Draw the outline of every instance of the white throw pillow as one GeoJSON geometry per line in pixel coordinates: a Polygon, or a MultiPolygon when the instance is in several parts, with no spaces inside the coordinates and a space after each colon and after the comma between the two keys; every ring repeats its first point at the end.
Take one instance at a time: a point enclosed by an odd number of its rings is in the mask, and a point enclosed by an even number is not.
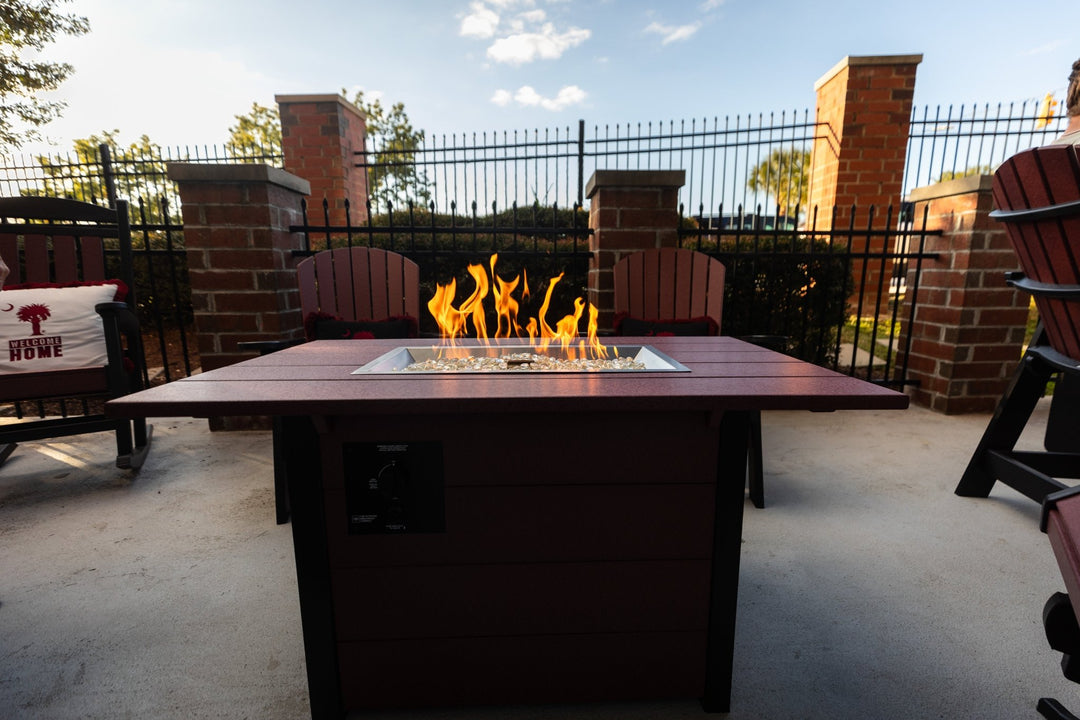
{"type": "Polygon", "coordinates": [[[106,365],[107,359],[102,318],[95,310],[95,305],[114,300],[118,293],[118,283],[107,283],[60,287],[40,287],[0,290],[0,373],[36,372],[106,365]]]}

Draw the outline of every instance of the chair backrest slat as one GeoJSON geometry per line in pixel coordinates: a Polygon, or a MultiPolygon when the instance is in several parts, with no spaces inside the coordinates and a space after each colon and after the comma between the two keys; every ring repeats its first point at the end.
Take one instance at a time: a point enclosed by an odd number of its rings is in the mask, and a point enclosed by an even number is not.
{"type": "Polygon", "coordinates": [[[70,236],[56,236],[52,238],[53,261],[53,281],[60,283],[67,283],[79,281],[79,271],[78,250],[76,239],[70,236]]]}
{"type": "Polygon", "coordinates": [[[24,239],[24,282],[35,283],[45,283],[51,281],[49,244],[49,239],[46,235],[32,234],[25,234],[24,239]]]}
{"type": "MultiPolygon", "coordinates": [[[[366,295],[366,301],[364,305],[370,317],[390,317],[388,298],[389,286],[387,276],[387,269],[386,252],[382,250],[373,248],[367,253],[368,265],[367,287],[369,291],[366,295]]],[[[358,310],[362,306],[358,305],[358,310]]]]}
{"type": "MultiPolygon", "coordinates": [[[[78,244],[80,248],[81,264],[81,276],[83,280],[103,280],[108,279],[105,263],[105,244],[103,238],[94,236],[80,237],[78,244]]],[[[76,275],[80,274],[77,269],[76,275]]]]}
{"type": "MultiPolygon", "coordinates": [[[[336,278],[334,274],[334,266],[332,250],[324,253],[317,253],[311,260],[315,266],[315,289],[317,294],[315,310],[334,315],[339,315],[338,310],[336,290],[336,278]]],[[[309,313],[305,309],[304,316],[309,313]]]]}

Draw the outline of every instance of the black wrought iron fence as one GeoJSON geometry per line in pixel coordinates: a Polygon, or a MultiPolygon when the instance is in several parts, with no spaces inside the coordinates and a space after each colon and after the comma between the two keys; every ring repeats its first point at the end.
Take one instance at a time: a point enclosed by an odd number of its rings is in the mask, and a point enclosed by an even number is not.
{"type": "Polygon", "coordinates": [[[909,383],[904,360],[910,347],[900,347],[902,325],[912,323],[918,296],[918,280],[923,260],[938,256],[925,251],[926,238],[941,232],[926,229],[926,214],[915,223],[909,213],[887,208],[885,227],[897,227],[896,231],[875,229],[874,208],[869,208],[870,221],[864,227],[837,226],[835,209],[827,223],[814,211],[801,229],[765,224],[761,215],[747,215],[738,207],[731,222],[721,227],[704,215],[682,216],[679,233],[680,244],[718,258],[726,266],[725,297],[722,334],[738,336],[779,336],[786,339],[788,353],[810,362],[886,385],[903,386],[909,383]],[[906,276],[908,264],[913,264],[915,283],[910,287],[900,280],[906,276]]]}
{"type": "MultiPolygon", "coordinates": [[[[826,136],[828,129],[814,120],[810,110],[763,114],[588,126],[583,119],[576,126],[442,135],[425,133],[418,147],[385,146],[375,137],[356,157],[356,165],[378,180],[368,189],[380,202],[392,197],[398,204],[434,202],[438,212],[447,212],[451,201],[459,206],[501,204],[586,204],[585,184],[594,171],[608,169],[685,170],[688,178],[678,197],[681,204],[697,210],[719,207],[763,207],[765,214],[793,219],[794,206],[806,207],[810,152],[815,139],[826,136]],[[394,184],[394,168],[408,167],[407,180],[394,184]]],[[[1046,102],[1031,100],[993,105],[914,108],[912,112],[904,173],[901,182],[903,196],[918,186],[975,173],[988,174],[1013,153],[1047,142],[1062,132],[1067,119],[1045,109],[1046,102]]]]}
{"type": "Polygon", "coordinates": [[[170,221],[179,223],[180,200],[176,186],[167,176],[167,163],[173,162],[216,163],[264,163],[281,166],[283,157],[280,147],[236,146],[181,146],[165,147],[153,144],[112,149],[104,143],[93,147],[80,147],[74,152],[36,155],[11,155],[0,158],[0,196],[31,195],[62,197],[98,204],[108,204],[121,197],[134,204],[142,199],[150,211],[148,217],[151,222],[161,222],[162,218],[155,214],[164,206],[174,213],[170,221]],[[167,205],[161,205],[160,198],[166,198],[167,205]]]}
{"type": "Polygon", "coordinates": [[[475,202],[482,207],[534,204],[585,205],[585,184],[594,171],[603,169],[686,170],[687,180],[679,199],[690,207],[753,204],[794,206],[805,197],[809,150],[813,140],[823,131],[807,111],[753,116],[604,125],[590,128],[580,119],[575,130],[570,127],[436,136],[427,133],[417,148],[382,145],[376,137],[365,151],[356,153],[357,167],[367,170],[370,178],[386,178],[369,187],[369,194],[382,200],[392,196],[398,202],[433,203],[437,212],[447,213],[452,202],[463,208],[475,202]],[[393,170],[404,165],[409,167],[408,179],[395,185],[393,170]]]}
{"type": "Polygon", "coordinates": [[[140,320],[148,374],[146,381],[151,385],[189,376],[200,367],[196,338],[186,251],[184,247],[182,225],[173,220],[175,212],[163,196],[153,204],[140,201],[132,209],[132,239],[137,310],[140,320]]]}
{"type": "MultiPolygon", "coordinates": [[[[905,194],[917,187],[927,186],[940,181],[973,174],[991,174],[1006,159],[1019,151],[1046,144],[1064,131],[1068,118],[1061,112],[1052,113],[1046,99],[997,104],[924,107],[913,111],[902,186],[905,194]]],[[[1064,107],[1059,97],[1057,107],[1064,107]]]]}

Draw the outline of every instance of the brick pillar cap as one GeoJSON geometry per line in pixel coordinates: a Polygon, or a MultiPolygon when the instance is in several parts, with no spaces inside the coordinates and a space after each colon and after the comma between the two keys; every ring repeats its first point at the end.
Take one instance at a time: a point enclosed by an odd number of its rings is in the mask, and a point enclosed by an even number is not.
{"type": "Polygon", "coordinates": [[[860,66],[887,65],[916,65],[922,62],[923,54],[905,55],[863,56],[846,56],[815,83],[814,88],[816,92],[825,84],[847,67],[860,66]]]}
{"type": "Polygon", "coordinates": [[[263,164],[244,163],[230,164],[216,164],[171,162],[166,164],[168,177],[175,182],[238,183],[248,183],[263,182],[278,185],[303,195],[310,195],[310,183],[306,180],[278,168],[263,164]]]}
{"type": "Polygon", "coordinates": [[[686,174],[684,170],[671,170],[667,171],[653,170],[597,170],[587,182],[585,190],[586,197],[591,198],[600,187],[647,187],[678,188],[684,186],[686,174]]]}
{"type": "Polygon", "coordinates": [[[275,101],[278,105],[285,104],[308,103],[337,103],[348,111],[357,115],[366,120],[366,115],[363,110],[348,100],[340,94],[283,94],[275,95],[275,101]]]}
{"type": "Polygon", "coordinates": [[[973,175],[953,179],[914,189],[908,195],[906,200],[914,203],[933,200],[951,196],[971,194],[977,192],[991,192],[993,183],[993,175],[973,175]]]}

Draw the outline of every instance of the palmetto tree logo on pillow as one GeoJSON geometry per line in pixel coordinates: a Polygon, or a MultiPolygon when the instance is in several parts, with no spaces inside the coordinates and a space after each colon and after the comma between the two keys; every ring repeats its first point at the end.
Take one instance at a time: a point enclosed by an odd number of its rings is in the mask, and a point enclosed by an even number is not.
{"type": "Polygon", "coordinates": [[[38,303],[34,303],[20,307],[16,316],[20,321],[31,323],[32,331],[32,336],[39,336],[44,334],[41,329],[41,322],[51,317],[51,313],[47,305],[38,303]]]}

